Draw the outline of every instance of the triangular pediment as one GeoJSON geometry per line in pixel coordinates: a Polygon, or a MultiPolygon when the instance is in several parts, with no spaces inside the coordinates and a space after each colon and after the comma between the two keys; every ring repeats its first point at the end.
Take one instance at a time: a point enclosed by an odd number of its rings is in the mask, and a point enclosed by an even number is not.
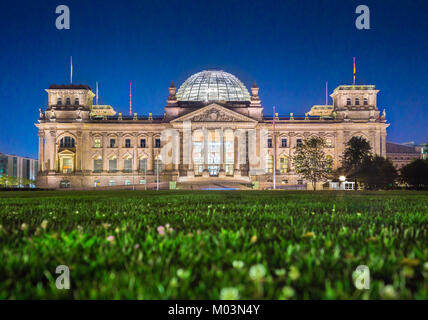
{"type": "Polygon", "coordinates": [[[171,121],[171,123],[178,122],[190,121],[195,122],[244,122],[257,123],[257,120],[251,118],[241,114],[237,112],[214,103],[199,109],[177,118],[171,121]]]}

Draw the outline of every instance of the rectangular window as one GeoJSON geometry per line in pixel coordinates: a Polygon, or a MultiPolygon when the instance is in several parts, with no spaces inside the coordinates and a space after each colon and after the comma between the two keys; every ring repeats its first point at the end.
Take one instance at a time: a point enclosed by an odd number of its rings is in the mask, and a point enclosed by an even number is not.
{"type": "Polygon", "coordinates": [[[284,156],[281,156],[280,161],[280,172],[282,173],[286,173],[288,170],[288,158],[284,156]]]}
{"type": "Polygon", "coordinates": [[[282,138],[281,143],[282,148],[286,148],[287,146],[287,139],[283,139],[282,138]]]}
{"type": "Polygon", "coordinates": [[[111,159],[113,160],[109,160],[109,171],[112,172],[116,172],[117,170],[117,159],[111,159]]]}
{"type": "Polygon", "coordinates": [[[146,184],[146,180],[140,180],[140,184],[146,184]]]}
{"type": "Polygon", "coordinates": [[[109,186],[115,186],[115,180],[109,180],[109,186]]]}
{"type": "Polygon", "coordinates": [[[73,159],[70,157],[65,157],[67,158],[63,158],[63,173],[71,173],[73,170],[73,159]]]}
{"type": "Polygon", "coordinates": [[[161,146],[161,140],[157,138],[156,140],[155,138],[155,148],[160,148],[161,146]]]}
{"type": "Polygon", "coordinates": [[[131,172],[132,170],[132,159],[125,159],[124,162],[124,172],[131,172]]]}
{"type": "Polygon", "coordinates": [[[131,139],[125,139],[125,148],[131,148],[131,139]]]}
{"type": "Polygon", "coordinates": [[[326,145],[327,147],[331,147],[332,145],[332,140],[330,139],[326,139],[326,145]]]}
{"type": "Polygon", "coordinates": [[[297,139],[296,142],[297,147],[298,146],[302,145],[302,139],[297,139]]]}
{"type": "Polygon", "coordinates": [[[303,184],[303,180],[297,180],[297,184],[302,185],[303,184]]]}
{"type": "Polygon", "coordinates": [[[139,162],[139,171],[142,172],[146,172],[147,168],[147,159],[140,159],[139,162]]]}
{"type": "Polygon", "coordinates": [[[100,172],[102,171],[103,163],[102,159],[94,159],[94,172],[100,172]]]}
{"type": "Polygon", "coordinates": [[[364,98],[364,105],[368,105],[368,99],[366,98],[364,98]]]}
{"type": "Polygon", "coordinates": [[[99,139],[95,139],[94,142],[94,147],[97,148],[101,148],[101,140],[99,139]]]}
{"type": "Polygon", "coordinates": [[[114,139],[110,139],[110,148],[114,148],[115,146],[115,144],[116,140],[114,139]]]}
{"type": "Polygon", "coordinates": [[[131,185],[131,184],[130,180],[125,180],[125,185],[131,185]]]}
{"type": "Polygon", "coordinates": [[[13,177],[17,177],[17,157],[13,157],[13,177]]]}
{"type": "Polygon", "coordinates": [[[140,139],[140,147],[142,148],[146,148],[146,139],[140,139]]]}
{"type": "Polygon", "coordinates": [[[351,99],[349,98],[347,98],[346,103],[347,105],[351,105],[351,99]]]}
{"type": "Polygon", "coordinates": [[[270,137],[267,141],[267,146],[268,148],[272,148],[273,144],[272,145],[272,140],[270,137]]]}

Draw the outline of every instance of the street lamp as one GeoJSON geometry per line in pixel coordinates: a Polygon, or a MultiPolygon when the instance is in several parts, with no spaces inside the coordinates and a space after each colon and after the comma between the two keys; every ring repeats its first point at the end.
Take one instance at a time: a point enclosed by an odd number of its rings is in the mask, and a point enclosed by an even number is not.
{"type": "Polygon", "coordinates": [[[346,180],[346,177],[342,175],[342,176],[339,177],[339,179],[342,183],[343,182],[346,180]]]}

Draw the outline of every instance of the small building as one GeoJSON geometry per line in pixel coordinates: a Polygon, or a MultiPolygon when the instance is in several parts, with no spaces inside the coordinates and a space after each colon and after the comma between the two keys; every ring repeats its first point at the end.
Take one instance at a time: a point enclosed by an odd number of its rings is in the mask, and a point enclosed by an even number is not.
{"type": "MultiPolygon", "coordinates": [[[[0,177],[11,177],[16,178],[16,186],[21,187],[35,187],[35,182],[38,170],[38,160],[26,157],[22,157],[14,155],[11,155],[0,153],[0,177]]],[[[10,185],[11,182],[5,181],[4,187],[10,185]]]]}
{"type": "Polygon", "coordinates": [[[411,162],[415,159],[422,158],[422,154],[420,150],[418,150],[415,146],[411,145],[401,144],[389,142],[386,142],[386,155],[392,162],[395,168],[399,170],[411,162]]]}

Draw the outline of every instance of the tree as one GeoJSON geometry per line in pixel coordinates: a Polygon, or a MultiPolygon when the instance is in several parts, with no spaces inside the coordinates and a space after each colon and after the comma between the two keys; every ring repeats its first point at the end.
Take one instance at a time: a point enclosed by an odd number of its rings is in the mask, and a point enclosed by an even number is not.
{"type": "Polygon", "coordinates": [[[357,184],[357,180],[361,174],[361,170],[363,163],[372,157],[371,148],[370,144],[366,139],[362,137],[357,136],[352,138],[346,143],[346,147],[342,159],[342,165],[347,177],[354,178],[355,182],[355,191],[358,187],[357,184]]]}
{"type": "Polygon", "coordinates": [[[303,178],[312,182],[314,190],[316,190],[316,182],[326,180],[332,169],[332,159],[327,158],[323,148],[326,146],[324,138],[318,137],[314,137],[312,138],[303,140],[301,144],[297,146],[296,150],[293,157],[296,172],[303,178]]]}
{"type": "Polygon", "coordinates": [[[376,156],[365,159],[359,171],[359,175],[361,180],[364,184],[366,188],[373,190],[374,189],[384,189],[393,187],[395,183],[398,176],[397,172],[391,160],[385,158],[377,155],[376,156]]]}
{"type": "Polygon", "coordinates": [[[402,168],[401,171],[401,179],[406,183],[417,188],[422,187],[428,186],[428,159],[423,160],[421,159],[416,159],[402,168]]]}

